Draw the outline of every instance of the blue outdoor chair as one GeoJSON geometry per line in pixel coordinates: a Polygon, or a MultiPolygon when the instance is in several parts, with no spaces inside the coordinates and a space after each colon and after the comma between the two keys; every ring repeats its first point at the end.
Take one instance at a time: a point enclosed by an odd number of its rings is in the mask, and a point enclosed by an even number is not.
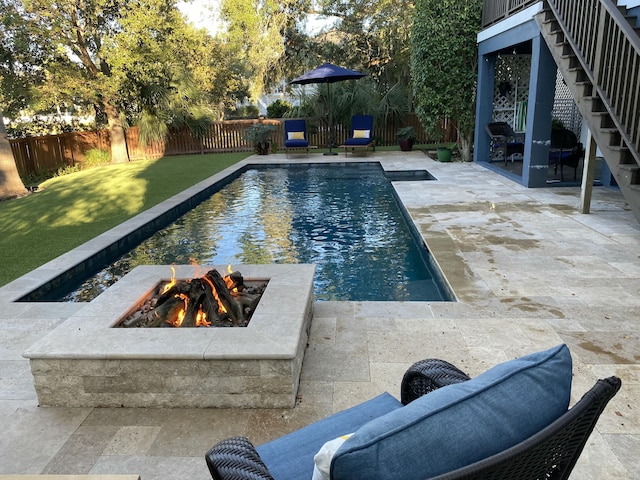
{"type": "Polygon", "coordinates": [[[513,156],[517,154],[522,156],[524,153],[524,143],[518,140],[516,135],[511,126],[506,122],[491,122],[486,125],[486,130],[490,138],[490,162],[495,160],[504,161],[505,165],[510,157],[513,162],[513,156]]]}
{"type": "Polygon", "coordinates": [[[542,479],[567,480],[608,402],[621,388],[621,381],[617,376],[600,380],[574,405],[569,408],[573,372],[570,352],[565,344],[501,363],[473,379],[445,360],[429,359],[414,363],[404,375],[401,385],[401,401],[386,393],[257,447],[245,437],[231,437],[213,446],[204,456],[213,480],[308,480],[319,477],[337,480],[481,480],[537,480],[542,479]]]}
{"type": "Polygon", "coordinates": [[[584,156],[583,144],[579,142],[575,133],[565,128],[553,128],[551,134],[551,140],[549,156],[549,165],[554,167],[554,174],[556,174],[560,166],[561,181],[564,181],[564,174],[563,169],[565,165],[574,169],[574,175],[573,179],[576,180],[577,174],[577,170],[580,161],[584,156]]]}
{"type": "Polygon", "coordinates": [[[374,152],[375,150],[375,141],[373,128],[374,126],[374,120],[372,115],[353,115],[351,123],[351,133],[350,138],[347,139],[342,146],[345,148],[345,155],[346,157],[350,148],[352,153],[357,149],[355,148],[364,149],[367,153],[370,146],[374,152]]]}
{"type": "Polygon", "coordinates": [[[287,157],[290,149],[305,149],[308,157],[309,152],[309,144],[307,136],[306,121],[303,119],[296,119],[294,120],[285,120],[284,125],[284,140],[285,150],[287,157]]]}

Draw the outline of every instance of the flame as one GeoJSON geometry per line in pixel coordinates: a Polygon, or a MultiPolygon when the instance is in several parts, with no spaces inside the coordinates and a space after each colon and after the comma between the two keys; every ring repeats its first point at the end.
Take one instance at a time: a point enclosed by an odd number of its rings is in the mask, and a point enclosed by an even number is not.
{"type": "Polygon", "coordinates": [[[206,317],[207,317],[206,312],[203,312],[201,308],[200,308],[196,316],[196,326],[203,326],[210,327],[212,323],[208,321],[206,317]]]}
{"type": "MultiPolygon", "coordinates": [[[[178,298],[183,301],[184,305],[178,312],[175,319],[167,321],[176,328],[181,326],[185,317],[189,299],[188,295],[182,294],[176,294],[174,298],[178,298]]],[[[213,283],[205,276],[200,278],[204,280],[209,284],[212,293],[218,304],[218,309],[220,313],[227,313],[227,310],[223,304],[213,283]]],[[[200,307],[196,315],[196,326],[204,326],[208,327],[213,324],[209,321],[208,321],[206,313],[200,307]]],[[[174,266],[170,266],[172,274],[170,280],[162,289],[160,293],[163,294],[170,290],[177,282],[176,279],[176,274],[174,266]]],[[[226,284],[229,288],[232,286],[233,282],[230,275],[223,277],[226,284]]],[[[233,273],[231,265],[228,265],[229,274],[233,273]]],[[[191,258],[192,265],[195,265],[195,259],[191,258]]],[[[237,288],[233,288],[232,293],[237,292],[237,288]]]]}
{"type": "Polygon", "coordinates": [[[206,272],[204,266],[200,265],[194,257],[190,257],[189,260],[190,264],[192,267],[196,267],[194,271],[194,277],[199,277],[203,276],[206,272]]]}
{"type": "Polygon", "coordinates": [[[231,279],[231,275],[233,271],[230,263],[227,268],[229,275],[228,275],[224,277],[223,278],[224,281],[231,294],[238,293],[238,288],[236,287],[232,287],[234,283],[235,282],[231,279]]]}
{"type": "Polygon", "coordinates": [[[212,282],[205,276],[206,277],[201,277],[208,283],[211,288],[212,293],[217,302],[218,302],[219,310],[222,313],[227,313],[226,309],[222,303],[214,286],[212,282]]]}
{"type": "Polygon", "coordinates": [[[164,294],[176,284],[175,274],[175,270],[173,266],[170,266],[172,273],[170,281],[163,288],[160,294],[164,294]]]}
{"type": "Polygon", "coordinates": [[[178,294],[174,296],[177,298],[182,299],[183,303],[183,308],[180,309],[177,314],[175,320],[169,322],[172,326],[176,327],[180,327],[184,319],[188,302],[188,296],[184,294],[178,294]]]}

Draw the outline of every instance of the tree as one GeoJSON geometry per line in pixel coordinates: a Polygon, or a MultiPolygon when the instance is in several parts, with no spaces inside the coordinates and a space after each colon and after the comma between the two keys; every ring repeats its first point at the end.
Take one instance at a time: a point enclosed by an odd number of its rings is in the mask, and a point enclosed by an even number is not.
{"type": "Polygon", "coordinates": [[[309,0],[249,0],[245,1],[229,0],[222,0],[221,15],[226,24],[225,39],[243,63],[248,81],[250,98],[256,99],[272,86],[281,81],[288,62],[283,61],[287,36],[292,37],[296,27],[296,22],[300,20],[308,8],[309,0]]]}
{"type": "Polygon", "coordinates": [[[416,111],[424,127],[434,134],[438,119],[447,117],[456,123],[461,155],[464,161],[470,161],[475,125],[475,100],[477,76],[477,55],[476,36],[481,26],[482,0],[417,0],[413,21],[411,40],[411,71],[414,90],[416,111]]]}
{"type": "MultiPolygon", "coordinates": [[[[42,77],[31,84],[36,94],[27,102],[34,113],[53,111],[60,105],[94,108],[98,122],[105,122],[110,130],[112,163],[128,161],[125,131],[127,125],[140,124],[143,133],[140,137],[149,141],[164,137],[170,124],[186,124],[195,129],[212,119],[216,112],[209,105],[218,106],[220,95],[226,94],[226,87],[235,85],[235,62],[222,60],[230,65],[223,81],[215,82],[213,70],[222,55],[213,40],[203,28],[199,30],[187,23],[185,18],[176,7],[176,0],[85,0],[81,2],[70,2],[66,0],[0,0],[1,13],[12,13],[18,20],[7,26],[8,38],[17,40],[28,31],[31,61],[42,77]]],[[[22,52],[17,41],[12,41],[11,52],[22,52]]],[[[3,87],[6,98],[11,95],[3,87]]]]}
{"type": "Polygon", "coordinates": [[[110,130],[112,162],[117,163],[128,161],[124,127],[117,102],[118,80],[109,62],[108,50],[121,27],[120,19],[132,10],[117,0],[90,0],[86,2],[69,2],[60,0],[17,0],[18,9],[23,15],[38,45],[55,48],[48,57],[45,64],[47,77],[41,88],[41,94],[56,92],[56,96],[47,96],[53,100],[62,96],[72,102],[83,100],[95,105],[99,111],[104,112],[110,130]]]}
{"type": "Polygon", "coordinates": [[[28,193],[19,175],[9,141],[6,134],[2,112],[0,110],[0,199],[15,197],[24,195],[28,193]]]}
{"type": "Polygon", "coordinates": [[[371,74],[377,80],[382,92],[399,83],[406,91],[410,85],[409,66],[409,41],[411,29],[411,20],[414,8],[414,0],[323,0],[321,10],[324,16],[339,19],[335,26],[321,36],[317,45],[322,57],[356,70],[363,69],[371,74]]]}

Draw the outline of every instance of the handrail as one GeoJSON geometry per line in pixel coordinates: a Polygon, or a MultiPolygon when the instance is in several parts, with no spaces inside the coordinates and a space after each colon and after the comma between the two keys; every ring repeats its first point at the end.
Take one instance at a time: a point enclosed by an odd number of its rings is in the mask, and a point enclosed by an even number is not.
{"type": "Polygon", "coordinates": [[[626,143],[637,159],[640,142],[640,117],[637,113],[640,109],[640,39],[627,20],[612,0],[548,0],[548,3],[565,35],[566,40],[570,43],[589,79],[598,93],[626,143]]]}
{"type": "Polygon", "coordinates": [[[484,0],[482,15],[482,28],[485,28],[507,18],[516,12],[529,6],[540,2],[542,0],[484,0]]]}

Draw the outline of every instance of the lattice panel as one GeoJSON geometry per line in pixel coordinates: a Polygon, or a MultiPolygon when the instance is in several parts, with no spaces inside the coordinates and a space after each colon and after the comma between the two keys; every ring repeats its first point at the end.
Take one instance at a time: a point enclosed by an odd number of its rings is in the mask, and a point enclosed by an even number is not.
{"type": "Polygon", "coordinates": [[[515,131],[522,132],[526,129],[526,121],[531,59],[531,55],[500,55],[496,63],[495,83],[493,101],[493,121],[504,121],[510,124],[515,131]]]}
{"type": "Polygon", "coordinates": [[[571,93],[562,76],[559,69],[557,73],[555,95],[553,111],[552,115],[554,119],[560,120],[564,127],[574,132],[580,138],[583,120],[571,93]]]}

